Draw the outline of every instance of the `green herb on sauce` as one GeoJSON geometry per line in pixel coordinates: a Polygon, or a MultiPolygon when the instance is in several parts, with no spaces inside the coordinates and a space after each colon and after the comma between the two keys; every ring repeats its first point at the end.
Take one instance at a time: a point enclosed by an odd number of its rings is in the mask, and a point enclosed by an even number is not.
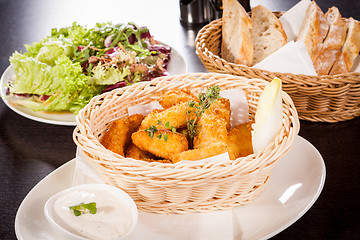
{"type": "Polygon", "coordinates": [[[71,206],[70,205],[69,209],[72,210],[75,216],[79,216],[83,214],[89,213],[91,214],[95,214],[97,211],[96,204],[95,202],[91,202],[86,204],[83,202],[77,205],[71,206]]]}

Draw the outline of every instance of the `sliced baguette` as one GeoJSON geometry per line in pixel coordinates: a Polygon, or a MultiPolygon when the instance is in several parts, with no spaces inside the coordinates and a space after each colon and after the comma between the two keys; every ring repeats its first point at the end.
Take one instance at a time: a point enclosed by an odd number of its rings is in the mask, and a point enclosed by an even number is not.
{"type": "Polygon", "coordinates": [[[250,66],[252,62],[253,56],[253,46],[251,38],[251,32],[252,24],[251,20],[249,16],[245,10],[237,0],[224,0],[223,3],[222,30],[222,37],[221,50],[222,58],[229,62],[239,64],[250,66]]]}
{"type": "Polygon", "coordinates": [[[320,50],[322,44],[324,40],[328,33],[329,25],[325,17],[325,15],[318,5],[313,0],[307,9],[304,20],[301,27],[296,41],[303,40],[308,51],[312,61],[314,62],[314,60],[320,50]]]}
{"type": "Polygon", "coordinates": [[[350,18],[346,20],[347,30],[347,34],[345,42],[342,48],[341,53],[338,59],[334,64],[330,71],[330,75],[333,75],[346,73],[350,72],[351,69],[355,59],[359,53],[360,47],[360,23],[356,21],[352,18],[350,16],[350,18]]]}
{"type": "Polygon", "coordinates": [[[262,5],[258,5],[252,9],[252,14],[251,18],[253,26],[252,29],[252,37],[254,52],[252,65],[256,64],[283,46],[287,43],[287,37],[280,21],[272,12],[262,5]]]}
{"type": "Polygon", "coordinates": [[[347,29],[346,24],[341,15],[337,7],[332,7],[326,12],[325,16],[329,24],[329,30],[327,36],[324,41],[321,45],[321,48],[314,60],[314,67],[318,75],[328,75],[332,66],[338,58],[341,52],[341,48],[345,41],[347,29]]]}

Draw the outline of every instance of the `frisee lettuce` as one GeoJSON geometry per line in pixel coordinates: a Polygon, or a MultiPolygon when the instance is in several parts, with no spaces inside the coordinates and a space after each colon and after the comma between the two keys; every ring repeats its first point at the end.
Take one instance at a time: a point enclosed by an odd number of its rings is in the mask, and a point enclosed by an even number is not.
{"type": "Polygon", "coordinates": [[[127,81],[126,77],[131,74],[129,67],[125,67],[121,69],[120,70],[113,67],[103,67],[99,65],[99,66],[94,67],[92,71],[93,75],[91,79],[93,83],[100,85],[111,85],[116,83],[120,81],[127,81]]]}

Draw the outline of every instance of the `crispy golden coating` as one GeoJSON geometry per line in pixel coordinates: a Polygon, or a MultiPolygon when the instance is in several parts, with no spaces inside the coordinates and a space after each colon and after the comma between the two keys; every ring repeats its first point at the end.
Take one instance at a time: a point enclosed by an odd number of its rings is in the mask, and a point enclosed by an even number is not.
{"type": "Polygon", "coordinates": [[[198,102],[199,100],[197,97],[192,94],[190,90],[182,89],[172,89],[174,90],[170,90],[165,93],[160,97],[159,102],[162,107],[167,108],[171,107],[177,104],[182,102],[186,102],[193,101],[198,102]]]}
{"type": "Polygon", "coordinates": [[[229,99],[223,98],[219,99],[217,99],[210,107],[206,112],[210,111],[211,112],[220,118],[226,123],[226,127],[229,132],[231,126],[230,123],[230,118],[231,114],[230,103],[229,99]]]}
{"type": "Polygon", "coordinates": [[[157,162],[168,163],[172,163],[172,161],[171,160],[163,159],[157,159],[157,157],[150,153],[146,151],[144,151],[137,147],[135,144],[131,143],[127,148],[125,151],[125,156],[128,158],[133,158],[139,160],[143,160],[149,162],[157,162]]]}
{"type": "Polygon", "coordinates": [[[124,148],[129,130],[129,122],[127,118],[123,118],[113,122],[110,128],[105,134],[103,138],[101,139],[101,143],[105,148],[123,156],[124,156],[124,148]]]}
{"type": "Polygon", "coordinates": [[[154,162],[169,163],[173,163],[173,161],[168,159],[143,159],[145,161],[150,162],[154,162]]]}
{"type": "Polygon", "coordinates": [[[138,131],[133,133],[131,138],[134,144],[142,150],[147,151],[156,156],[167,159],[173,159],[174,155],[180,152],[188,150],[188,142],[186,138],[183,134],[178,133],[174,133],[170,131],[165,131],[168,137],[166,141],[163,137],[159,139],[158,136],[160,131],[164,134],[164,130],[160,130],[156,132],[152,139],[149,135],[149,133],[143,130],[138,131]]]}
{"type": "Polygon", "coordinates": [[[251,122],[244,124],[240,124],[235,127],[229,131],[228,135],[227,144],[229,148],[234,155],[235,159],[237,158],[246,156],[253,153],[252,141],[251,130],[252,130],[251,126],[251,122]]]}
{"type": "Polygon", "coordinates": [[[131,130],[134,131],[138,128],[145,117],[143,114],[134,114],[128,117],[131,130]]]}
{"type": "Polygon", "coordinates": [[[192,149],[185,151],[179,153],[175,155],[173,159],[172,159],[174,163],[184,160],[188,160],[192,161],[195,160],[199,160],[207,158],[218,155],[227,152],[229,153],[230,160],[235,158],[229,149],[226,143],[222,142],[215,142],[205,147],[204,147],[196,149],[192,149]]]}
{"type": "Polygon", "coordinates": [[[202,148],[207,146],[213,143],[222,142],[226,143],[227,139],[227,135],[226,122],[222,121],[217,117],[211,114],[203,114],[197,123],[198,127],[197,129],[197,133],[194,138],[193,143],[193,148],[202,148]]]}
{"type": "Polygon", "coordinates": [[[129,117],[122,118],[117,120],[112,123],[108,131],[104,135],[100,142],[105,148],[123,156],[124,156],[124,148],[131,140],[131,134],[138,129],[139,126],[144,117],[142,114],[136,114],[129,117]]]}
{"type": "Polygon", "coordinates": [[[138,130],[141,124],[141,123],[145,117],[144,115],[140,114],[136,114],[129,116],[129,131],[127,135],[127,144],[131,142],[131,137],[132,133],[138,130]]]}
{"type": "Polygon", "coordinates": [[[162,110],[155,110],[149,113],[144,119],[141,124],[140,129],[140,130],[144,130],[149,128],[151,125],[156,126],[158,126],[158,121],[160,121],[164,124],[168,122],[171,123],[169,124],[177,129],[185,126],[186,124],[186,110],[188,107],[186,102],[183,102],[166,109],[162,110]]]}
{"type": "Polygon", "coordinates": [[[217,100],[202,114],[197,123],[198,128],[197,129],[197,133],[194,138],[193,145],[194,148],[202,148],[216,142],[222,142],[226,143],[228,130],[230,127],[230,115],[231,113],[230,108],[230,104],[228,99],[223,98],[217,100]]]}
{"type": "Polygon", "coordinates": [[[132,158],[140,160],[145,160],[150,161],[156,158],[156,156],[155,156],[150,153],[146,151],[144,151],[137,147],[135,144],[131,143],[126,149],[125,152],[125,156],[128,158],[132,158]]]}

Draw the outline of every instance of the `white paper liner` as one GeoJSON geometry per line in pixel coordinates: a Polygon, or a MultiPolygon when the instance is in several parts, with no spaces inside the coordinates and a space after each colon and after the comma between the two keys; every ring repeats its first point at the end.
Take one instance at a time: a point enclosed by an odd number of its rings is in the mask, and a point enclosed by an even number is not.
{"type": "Polygon", "coordinates": [[[226,98],[230,100],[231,117],[230,120],[231,126],[234,126],[248,122],[249,114],[249,109],[247,101],[246,96],[243,90],[239,89],[233,89],[229,90],[224,90],[220,92],[220,96],[224,98],[226,98]]]}
{"type": "Polygon", "coordinates": [[[301,1],[300,1],[290,9],[283,14],[279,19],[287,36],[287,40],[288,42],[295,41],[297,37],[304,19],[305,15],[307,9],[311,3],[311,0],[303,0],[301,1]]]}
{"type": "Polygon", "coordinates": [[[141,104],[132,106],[128,108],[128,115],[130,116],[136,114],[142,114],[146,116],[147,115],[152,111],[155,109],[163,109],[163,108],[159,103],[158,101],[155,101],[148,104],[141,104]]]}
{"type": "Polygon", "coordinates": [[[306,48],[305,44],[302,40],[296,42],[292,41],[288,43],[252,67],[265,70],[269,71],[285,73],[302,74],[312,76],[317,75],[312,62],[309,54],[306,48]]]}
{"type": "Polygon", "coordinates": [[[73,186],[78,185],[90,183],[105,183],[103,179],[100,174],[96,171],[95,166],[91,165],[86,159],[84,155],[84,153],[81,149],[77,148],[76,155],[76,166],[73,181],[73,186]]]}

